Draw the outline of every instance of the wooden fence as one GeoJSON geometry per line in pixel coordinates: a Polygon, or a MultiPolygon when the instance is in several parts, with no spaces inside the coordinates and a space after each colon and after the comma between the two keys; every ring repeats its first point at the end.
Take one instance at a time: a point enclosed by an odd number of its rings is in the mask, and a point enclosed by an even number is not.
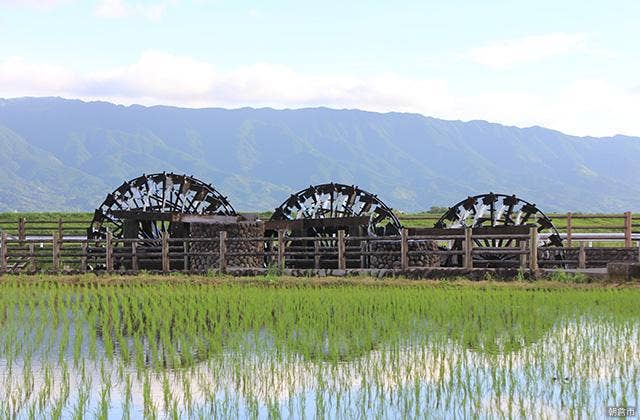
{"type": "MultiPolygon", "coordinates": [[[[585,214],[569,212],[565,214],[553,214],[549,215],[563,238],[564,246],[569,247],[579,247],[583,241],[589,246],[597,245],[601,243],[617,243],[625,247],[633,247],[633,240],[640,241],[640,216],[629,211],[619,214],[585,214]]],[[[399,218],[403,224],[408,226],[415,224],[431,226],[440,219],[440,215],[424,215],[410,216],[400,215],[399,218]]]]}
{"type": "MultiPolygon", "coordinates": [[[[607,242],[612,243],[618,243],[622,246],[631,247],[634,240],[640,240],[640,216],[627,212],[620,214],[578,214],[569,212],[565,214],[552,214],[550,217],[563,237],[565,246],[569,247],[578,246],[580,241],[586,241],[588,246],[592,246],[607,242]]],[[[71,219],[45,220],[31,220],[23,217],[16,220],[0,220],[0,231],[6,232],[9,236],[24,240],[30,237],[50,236],[55,233],[60,237],[74,236],[80,238],[85,237],[90,220],[71,219]]],[[[439,215],[431,215],[410,216],[400,215],[399,217],[402,223],[409,228],[421,226],[430,228],[439,219],[439,215]]]]}
{"type": "Polygon", "coordinates": [[[555,249],[555,258],[540,260],[546,251],[531,245],[538,243],[538,233],[534,227],[523,227],[460,229],[403,229],[400,235],[383,237],[347,236],[342,230],[334,237],[287,237],[282,229],[275,237],[242,238],[228,237],[226,232],[221,232],[219,238],[172,238],[166,232],[158,239],[115,239],[109,232],[104,239],[90,241],[83,238],[62,236],[55,233],[47,238],[11,237],[5,232],[0,233],[0,273],[34,273],[41,272],[60,273],[109,272],[136,273],[142,270],[153,272],[200,272],[213,270],[222,273],[244,268],[285,270],[299,268],[303,261],[309,269],[329,268],[338,270],[376,269],[371,263],[372,259],[383,257],[397,261],[391,268],[404,271],[424,267],[413,263],[418,256],[435,255],[442,261],[453,257],[457,267],[470,270],[485,267],[509,267],[536,272],[540,266],[565,266],[585,267],[587,263],[585,251],[580,252],[575,260],[562,259],[562,249],[555,249]],[[428,250],[412,250],[412,245],[422,242],[433,241],[438,244],[455,243],[459,245],[450,249],[439,247],[428,250]],[[246,267],[231,264],[238,257],[254,257],[260,261],[260,267],[246,267]],[[251,242],[256,244],[253,251],[231,251],[237,242],[251,242]],[[214,251],[195,251],[197,242],[208,244],[214,251]],[[208,258],[209,266],[196,268],[194,262],[199,258],[208,258]],[[397,245],[395,250],[374,246],[380,242],[397,245]]]}

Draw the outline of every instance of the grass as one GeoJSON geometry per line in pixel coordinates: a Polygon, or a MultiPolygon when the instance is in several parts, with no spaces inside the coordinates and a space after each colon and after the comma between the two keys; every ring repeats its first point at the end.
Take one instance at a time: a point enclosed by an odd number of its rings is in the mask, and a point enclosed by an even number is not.
{"type": "Polygon", "coordinates": [[[640,387],[639,369],[640,313],[637,309],[640,291],[637,285],[577,284],[565,279],[508,282],[430,281],[324,278],[294,279],[271,273],[263,278],[238,278],[198,276],[56,276],[2,277],[0,291],[0,417],[106,417],[135,417],[274,417],[413,417],[428,414],[437,417],[561,417],[585,417],[612,404],[635,405],[640,387]]]}

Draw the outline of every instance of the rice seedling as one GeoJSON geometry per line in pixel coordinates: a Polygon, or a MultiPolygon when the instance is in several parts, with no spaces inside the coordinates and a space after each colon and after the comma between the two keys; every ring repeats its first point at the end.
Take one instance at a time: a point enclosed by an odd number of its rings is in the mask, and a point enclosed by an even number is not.
{"type": "Polygon", "coordinates": [[[555,283],[495,283],[461,284],[454,282],[407,283],[354,281],[341,284],[306,282],[231,282],[165,281],[151,283],[129,279],[125,282],[62,282],[50,276],[36,281],[5,280],[0,285],[0,412],[3,417],[101,418],[118,417],[206,418],[217,417],[372,417],[385,418],[430,416],[437,417],[590,417],[608,405],[637,405],[640,386],[640,312],[637,307],[640,289],[632,287],[612,288],[593,285],[571,286],[564,278],[555,283]]]}

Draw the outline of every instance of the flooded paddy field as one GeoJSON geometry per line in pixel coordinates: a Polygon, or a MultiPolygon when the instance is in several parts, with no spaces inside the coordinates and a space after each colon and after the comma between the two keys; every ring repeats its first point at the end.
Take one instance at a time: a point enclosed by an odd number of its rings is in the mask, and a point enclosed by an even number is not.
{"type": "Polygon", "coordinates": [[[640,387],[640,288],[622,287],[484,283],[346,281],[338,282],[291,281],[211,282],[162,280],[150,283],[130,279],[111,284],[107,281],[58,281],[53,276],[36,279],[5,278],[0,285],[0,418],[305,418],[498,417],[603,417],[607,406],[638,406],[640,387]]]}

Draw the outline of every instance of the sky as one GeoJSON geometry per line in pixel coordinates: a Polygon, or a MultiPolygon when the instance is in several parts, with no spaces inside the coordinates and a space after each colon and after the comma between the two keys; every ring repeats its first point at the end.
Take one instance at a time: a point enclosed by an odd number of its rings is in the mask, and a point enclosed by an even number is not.
{"type": "Polygon", "coordinates": [[[620,134],[640,136],[640,2],[636,0],[440,1],[393,2],[385,1],[282,1],[172,0],[0,0],[0,97],[56,96],[130,104],[236,108],[245,106],[283,108],[315,107],[352,108],[383,112],[411,112],[452,120],[484,120],[523,127],[538,125],[577,135],[606,136],[620,134]]]}

